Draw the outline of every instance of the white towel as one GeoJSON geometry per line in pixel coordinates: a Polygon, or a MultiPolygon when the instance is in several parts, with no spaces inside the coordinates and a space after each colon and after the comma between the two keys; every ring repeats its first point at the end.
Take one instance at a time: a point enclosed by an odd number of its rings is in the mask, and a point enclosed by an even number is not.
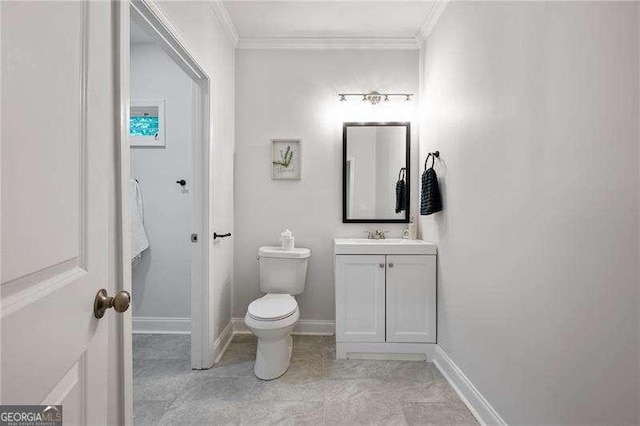
{"type": "Polygon", "coordinates": [[[134,179],[130,180],[129,195],[129,213],[131,240],[131,254],[134,267],[139,261],[143,251],[149,247],[149,243],[145,229],[143,219],[144,215],[142,194],[138,182],[134,179]]]}

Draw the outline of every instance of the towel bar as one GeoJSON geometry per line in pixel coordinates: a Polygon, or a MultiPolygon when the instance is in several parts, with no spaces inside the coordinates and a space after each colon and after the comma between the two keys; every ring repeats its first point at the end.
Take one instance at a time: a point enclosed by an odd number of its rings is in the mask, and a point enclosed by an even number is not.
{"type": "Polygon", "coordinates": [[[425,171],[427,168],[427,163],[429,158],[432,157],[432,167],[434,167],[435,163],[435,158],[439,158],[440,154],[439,151],[435,151],[433,152],[429,152],[425,160],[424,167],[425,171]]]}

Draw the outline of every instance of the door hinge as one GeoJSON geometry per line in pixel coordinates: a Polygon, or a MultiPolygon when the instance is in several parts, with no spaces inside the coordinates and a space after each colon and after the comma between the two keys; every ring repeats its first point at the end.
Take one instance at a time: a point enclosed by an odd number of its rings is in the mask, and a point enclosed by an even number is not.
{"type": "Polygon", "coordinates": [[[196,234],[191,234],[191,241],[192,243],[196,243],[198,240],[198,235],[196,234]]]}

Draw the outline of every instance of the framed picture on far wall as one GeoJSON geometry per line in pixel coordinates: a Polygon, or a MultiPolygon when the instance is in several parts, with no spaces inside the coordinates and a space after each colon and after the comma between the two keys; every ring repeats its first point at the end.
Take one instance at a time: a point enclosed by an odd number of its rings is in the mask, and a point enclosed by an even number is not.
{"type": "Polygon", "coordinates": [[[301,159],[301,139],[272,139],[272,179],[277,180],[300,180],[302,176],[301,171],[302,162],[301,159]]]}
{"type": "Polygon", "coordinates": [[[165,148],[165,101],[160,99],[158,100],[131,100],[129,130],[129,141],[131,147],[152,147],[165,148]]]}

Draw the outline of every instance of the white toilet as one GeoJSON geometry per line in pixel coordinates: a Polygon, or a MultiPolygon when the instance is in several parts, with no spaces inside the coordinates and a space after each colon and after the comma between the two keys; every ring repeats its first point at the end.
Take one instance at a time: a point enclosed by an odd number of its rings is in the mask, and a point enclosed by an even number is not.
{"type": "Polygon", "coordinates": [[[293,343],[291,333],[299,317],[297,302],[293,296],[300,293],[304,290],[308,260],[311,253],[308,248],[295,248],[290,251],[286,251],[279,247],[260,247],[258,253],[260,276],[260,288],[266,295],[250,303],[245,319],[246,326],[258,337],[258,344],[254,371],[257,377],[264,380],[274,379],[284,374],[289,367],[293,343]]]}

